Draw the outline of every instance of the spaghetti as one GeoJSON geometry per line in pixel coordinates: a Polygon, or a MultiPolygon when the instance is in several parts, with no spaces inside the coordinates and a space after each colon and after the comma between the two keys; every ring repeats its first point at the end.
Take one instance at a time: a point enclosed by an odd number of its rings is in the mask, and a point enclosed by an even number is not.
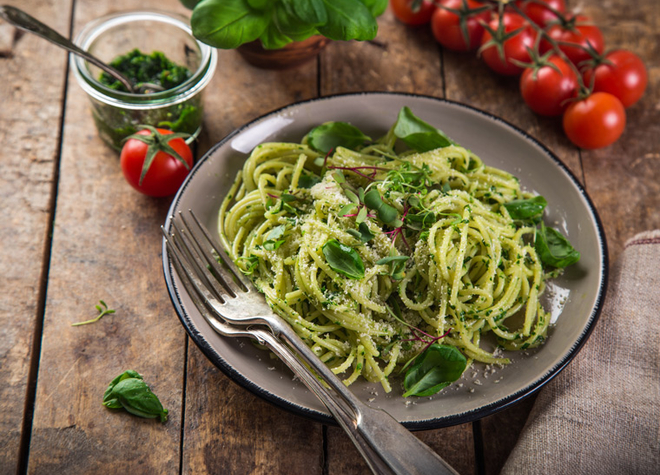
{"type": "Polygon", "coordinates": [[[422,153],[395,151],[396,137],[391,130],[383,139],[356,150],[339,147],[326,156],[304,143],[265,143],[256,147],[244,165],[219,210],[219,233],[223,245],[241,270],[248,275],[273,308],[348,385],[361,376],[390,390],[388,376],[418,355],[434,340],[455,347],[472,362],[508,364],[495,345],[482,341],[482,335],[493,333],[500,348],[514,351],[536,346],[544,341],[550,320],[539,301],[547,276],[532,242],[537,228],[513,219],[505,204],[533,196],[521,190],[518,179],[504,171],[484,165],[480,158],[463,147],[452,145],[422,153]]]}

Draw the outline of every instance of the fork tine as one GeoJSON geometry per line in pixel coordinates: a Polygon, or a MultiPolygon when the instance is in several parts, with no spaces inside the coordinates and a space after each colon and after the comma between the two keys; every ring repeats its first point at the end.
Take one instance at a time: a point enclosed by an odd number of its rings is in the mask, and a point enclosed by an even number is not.
{"type": "Polygon", "coordinates": [[[189,222],[181,212],[178,217],[183,224],[182,234],[186,243],[186,247],[196,252],[199,257],[204,263],[200,262],[208,273],[218,282],[222,285],[227,292],[233,297],[247,290],[242,285],[235,280],[233,274],[220,264],[214,254],[215,248],[212,243],[208,241],[207,236],[201,235],[199,225],[196,230],[191,227],[189,222]]]}
{"type": "MultiPolygon", "coordinates": [[[[230,271],[243,288],[244,291],[250,291],[252,287],[251,283],[243,273],[236,266],[231,258],[226,253],[214,237],[212,237],[208,230],[199,220],[192,210],[189,210],[189,212],[199,230],[200,230],[206,240],[213,250],[217,254],[224,264],[230,271]]],[[[214,259],[214,263],[218,263],[214,259]]]]}
{"type": "Polygon", "coordinates": [[[204,303],[217,311],[220,303],[224,302],[216,298],[201,281],[197,275],[184,262],[190,263],[189,259],[183,254],[181,250],[172,240],[170,234],[169,236],[162,226],[161,229],[165,239],[166,247],[172,257],[172,263],[180,276],[185,277],[182,281],[189,294],[196,293],[204,303]],[[191,285],[185,285],[186,280],[191,285]]]}
{"type": "MultiPolygon", "coordinates": [[[[198,250],[193,249],[189,239],[186,235],[175,227],[177,223],[173,222],[172,229],[173,231],[169,238],[170,245],[174,247],[179,253],[179,258],[184,258],[188,265],[204,283],[205,289],[209,289],[221,302],[225,302],[228,296],[226,290],[217,280],[200,256],[198,250]]],[[[235,295],[231,295],[233,298],[235,295]]]]}

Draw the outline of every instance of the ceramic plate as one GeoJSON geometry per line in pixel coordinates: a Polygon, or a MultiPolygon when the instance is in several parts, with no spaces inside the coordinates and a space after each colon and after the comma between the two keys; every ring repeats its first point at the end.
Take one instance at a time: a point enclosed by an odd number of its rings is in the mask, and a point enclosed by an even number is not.
{"type": "MultiPolygon", "coordinates": [[[[607,277],[607,252],[603,230],[596,212],[589,198],[574,176],[556,156],[536,140],[501,119],[465,105],[430,97],[392,93],[364,93],[327,97],[294,104],[261,117],[235,131],[211,149],[194,168],[173,201],[169,215],[191,208],[212,231],[216,229],[218,208],[236,174],[253,147],[265,141],[299,141],[312,127],[327,121],[347,121],[358,127],[371,137],[383,135],[395,121],[400,107],[409,106],[414,113],[481,157],[486,164],[509,171],[519,178],[523,187],[544,196],[549,202],[545,220],[561,230],[581,253],[581,260],[549,285],[543,301],[556,323],[550,330],[547,342],[537,350],[511,354],[513,363],[503,368],[488,368],[479,364],[467,370],[462,379],[432,397],[403,399],[401,385],[394,382],[392,392],[387,395],[379,385],[363,382],[352,384],[351,390],[370,404],[384,409],[410,429],[429,429],[472,421],[500,410],[536,391],[554,376],[574,357],[589,335],[597,319],[603,303],[607,277]]],[[[212,362],[239,384],[276,405],[323,422],[332,422],[330,415],[316,398],[279,362],[247,341],[225,338],[216,334],[197,311],[170,264],[167,253],[163,252],[164,275],[171,298],[182,323],[192,339],[212,362]]],[[[169,230],[169,218],[164,228],[169,230]]]]}

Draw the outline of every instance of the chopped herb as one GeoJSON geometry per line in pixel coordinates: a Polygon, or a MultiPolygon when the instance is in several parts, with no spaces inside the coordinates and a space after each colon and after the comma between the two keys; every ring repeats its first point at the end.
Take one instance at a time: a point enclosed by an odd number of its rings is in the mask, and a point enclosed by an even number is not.
{"type": "Polygon", "coordinates": [[[86,321],[74,323],[70,324],[73,326],[78,326],[98,322],[104,315],[116,313],[114,309],[109,309],[107,305],[103,300],[99,300],[100,305],[96,305],[96,308],[99,313],[97,317],[86,321]]]}

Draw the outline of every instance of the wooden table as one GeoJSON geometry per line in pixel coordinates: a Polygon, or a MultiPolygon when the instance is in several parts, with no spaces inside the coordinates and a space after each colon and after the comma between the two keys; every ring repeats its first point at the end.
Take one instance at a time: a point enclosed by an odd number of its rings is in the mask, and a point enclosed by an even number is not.
{"type": "MultiPolygon", "coordinates": [[[[160,474],[191,473],[358,474],[368,470],[343,432],[277,409],[238,386],[212,365],[186,336],[171,305],[162,277],[160,229],[171,200],[140,196],[124,182],[116,154],[98,139],[85,96],[72,77],[66,53],[31,35],[15,36],[10,57],[0,58],[0,205],[2,220],[0,240],[0,473],[160,474]],[[171,413],[166,425],[110,411],[101,406],[102,394],[111,378],[129,368],[140,371],[171,413]],[[93,317],[98,299],[103,299],[117,312],[94,325],[73,328],[70,323],[93,317]]],[[[437,46],[427,28],[406,28],[388,12],[381,18],[377,43],[332,43],[317,60],[296,69],[282,72],[259,70],[245,64],[234,51],[221,51],[218,70],[206,94],[205,130],[196,151],[198,156],[238,126],[262,114],[295,101],[349,91],[380,90],[415,92],[464,102],[500,116],[532,134],[555,151],[585,185],[603,220],[613,262],[622,252],[624,241],[640,231],[660,227],[660,50],[657,46],[660,16],[657,0],[584,0],[579,2],[603,29],[608,45],[629,48],[646,60],[651,80],[644,99],[629,110],[625,135],[612,147],[592,152],[578,151],[562,134],[560,121],[536,117],[522,102],[516,80],[495,76],[473,55],[453,54],[437,46]]],[[[464,474],[494,474],[499,471],[517,438],[532,403],[529,399],[505,411],[470,424],[416,434],[464,474]]],[[[9,0],[67,35],[75,35],[87,21],[112,11],[136,8],[133,1],[100,2],[93,0],[9,0]]],[[[177,0],[143,0],[139,6],[186,12],[177,0]]]]}

